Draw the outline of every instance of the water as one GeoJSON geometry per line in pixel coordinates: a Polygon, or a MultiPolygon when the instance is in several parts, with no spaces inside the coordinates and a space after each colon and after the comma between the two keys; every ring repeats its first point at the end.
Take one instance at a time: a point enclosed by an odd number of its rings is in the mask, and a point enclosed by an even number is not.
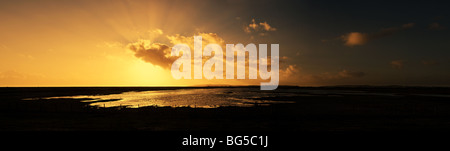
{"type": "Polygon", "coordinates": [[[28,98],[23,100],[47,100],[70,99],[78,99],[90,104],[88,105],[99,107],[120,107],[118,106],[133,108],[152,106],[159,107],[180,107],[203,108],[212,108],[232,106],[237,107],[267,106],[272,104],[287,103],[293,103],[301,101],[300,97],[312,97],[319,96],[328,98],[335,97],[353,96],[353,95],[370,97],[374,96],[383,97],[402,97],[406,95],[423,95],[435,97],[450,97],[450,95],[445,93],[441,94],[427,93],[422,94],[410,93],[398,93],[391,91],[384,91],[364,90],[360,90],[356,88],[352,88],[341,90],[335,89],[331,90],[315,89],[290,88],[278,89],[275,91],[262,91],[257,88],[241,87],[225,88],[197,88],[181,89],[141,91],[124,90],[125,92],[115,94],[99,95],[84,95],[62,96],[52,97],[28,98]]]}
{"type": "Polygon", "coordinates": [[[279,103],[295,103],[292,101],[282,101],[264,100],[264,98],[276,96],[276,93],[264,93],[257,89],[239,88],[215,88],[213,89],[188,89],[168,90],[146,91],[134,92],[136,91],[124,92],[119,94],[97,95],[83,95],[69,96],[51,97],[37,98],[46,100],[53,99],[82,99],[82,102],[88,102],[91,106],[106,107],[115,107],[124,106],[132,108],[151,106],[164,107],[168,106],[173,107],[211,108],[231,106],[243,107],[262,106],[279,103]]]}

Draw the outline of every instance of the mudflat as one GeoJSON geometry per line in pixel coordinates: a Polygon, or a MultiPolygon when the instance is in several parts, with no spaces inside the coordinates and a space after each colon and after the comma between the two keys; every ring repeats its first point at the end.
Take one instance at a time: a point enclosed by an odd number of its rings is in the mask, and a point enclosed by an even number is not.
{"type": "Polygon", "coordinates": [[[258,87],[248,87],[40,87],[22,87],[0,88],[0,131],[99,131],[121,130],[154,131],[268,131],[335,132],[374,131],[450,131],[450,88],[442,87],[406,87],[394,86],[384,87],[362,86],[324,87],[292,87],[282,86],[274,91],[260,91],[258,87]],[[137,101],[144,102],[150,99],[145,96],[134,99],[126,100],[119,98],[100,99],[97,97],[114,94],[121,94],[129,92],[152,92],[157,90],[160,95],[152,100],[169,102],[186,101],[196,102],[196,99],[215,98],[205,103],[214,104],[214,100],[229,101],[231,105],[224,104],[205,107],[195,105],[167,106],[149,103],[145,105],[135,106],[125,105],[137,101]],[[210,93],[197,93],[207,90],[215,90],[210,93]],[[174,91],[178,92],[188,91],[191,93],[171,93],[174,91]],[[112,101],[116,103],[109,106],[101,104],[111,104],[112,101]],[[85,96],[83,97],[69,97],[71,96],[85,96]]]}

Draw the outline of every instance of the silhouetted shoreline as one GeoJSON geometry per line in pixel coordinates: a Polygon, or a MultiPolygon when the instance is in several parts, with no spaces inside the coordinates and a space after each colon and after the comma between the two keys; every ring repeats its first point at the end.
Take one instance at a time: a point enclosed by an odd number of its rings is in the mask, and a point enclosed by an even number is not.
{"type": "MultiPolygon", "coordinates": [[[[41,87],[37,88],[29,87],[16,87],[0,88],[0,131],[78,131],[93,130],[97,131],[120,130],[159,131],[291,131],[314,132],[389,131],[450,131],[450,88],[442,87],[374,87],[370,86],[352,87],[289,87],[282,86],[275,91],[264,91],[260,93],[271,93],[274,97],[262,97],[257,99],[277,101],[292,101],[296,103],[282,104],[272,104],[265,106],[256,104],[252,107],[220,107],[216,108],[172,107],[159,107],[151,106],[135,108],[127,108],[126,106],[105,108],[96,106],[90,106],[88,102],[82,102],[86,99],[22,100],[26,98],[32,98],[77,95],[92,95],[113,94],[131,91],[142,91],[209,88],[214,89],[224,87],[41,87]]],[[[226,87],[232,94],[234,88],[256,90],[260,87],[226,87]]]]}

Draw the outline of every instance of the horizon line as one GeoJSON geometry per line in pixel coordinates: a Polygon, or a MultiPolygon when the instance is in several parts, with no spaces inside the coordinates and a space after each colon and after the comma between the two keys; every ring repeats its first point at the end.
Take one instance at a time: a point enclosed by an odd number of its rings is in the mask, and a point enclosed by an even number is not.
{"type": "MultiPolygon", "coordinates": [[[[117,87],[117,88],[121,87],[125,88],[126,87],[134,87],[163,88],[193,88],[197,87],[199,88],[218,87],[260,87],[260,85],[189,85],[163,85],[159,86],[155,85],[86,85],[64,86],[47,86],[43,85],[45,86],[0,86],[0,88],[46,88],[44,87],[55,88],[59,87],[62,88],[67,87],[67,88],[71,87],[88,88],[92,88],[113,87],[117,87]]],[[[318,87],[316,88],[325,87],[450,87],[449,85],[319,85],[313,86],[315,85],[280,85],[277,87],[318,87]]]]}

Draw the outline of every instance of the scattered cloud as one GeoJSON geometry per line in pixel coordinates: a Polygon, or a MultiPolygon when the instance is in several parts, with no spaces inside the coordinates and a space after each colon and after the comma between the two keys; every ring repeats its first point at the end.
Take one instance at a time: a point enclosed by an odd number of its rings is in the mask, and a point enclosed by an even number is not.
{"type": "Polygon", "coordinates": [[[338,77],[343,78],[357,78],[365,76],[366,74],[363,72],[355,71],[343,70],[339,72],[338,73],[338,77]]]}
{"type": "Polygon", "coordinates": [[[442,30],[446,29],[446,27],[436,22],[429,24],[428,29],[431,30],[442,30]]]}
{"type": "Polygon", "coordinates": [[[350,46],[363,45],[369,40],[368,34],[357,32],[352,32],[341,36],[342,40],[344,41],[346,46],[350,46]]]}
{"type": "Polygon", "coordinates": [[[415,26],[415,23],[406,23],[408,24],[403,24],[402,27],[403,29],[407,29],[412,28],[415,26]]]}
{"type": "Polygon", "coordinates": [[[257,35],[264,36],[266,35],[266,32],[272,31],[276,31],[277,29],[273,27],[266,22],[262,22],[256,23],[255,19],[252,19],[252,22],[244,27],[244,32],[249,33],[260,33],[257,35]]]}
{"type": "Polygon", "coordinates": [[[281,79],[286,79],[293,80],[289,78],[295,78],[293,77],[298,75],[300,71],[298,67],[296,66],[298,65],[286,65],[288,66],[284,69],[281,69],[280,72],[280,76],[283,78],[281,79]]]}
{"type": "Polygon", "coordinates": [[[266,31],[276,31],[277,29],[272,27],[266,22],[262,22],[258,24],[266,31]]]}
{"type": "Polygon", "coordinates": [[[404,67],[405,61],[401,60],[393,60],[395,61],[391,61],[390,64],[392,68],[397,69],[402,69],[404,67]]]}
{"type": "Polygon", "coordinates": [[[156,29],[148,31],[152,34],[156,34],[161,35],[163,34],[163,31],[160,29],[156,29]]]}
{"type": "Polygon", "coordinates": [[[356,71],[344,69],[337,72],[324,72],[315,74],[311,74],[306,72],[303,72],[302,68],[294,64],[289,64],[291,65],[286,65],[280,66],[280,83],[289,85],[295,83],[295,84],[310,85],[334,84],[339,84],[354,81],[356,81],[363,78],[367,75],[365,72],[360,71],[356,71]]]}
{"type": "Polygon", "coordinates": [[[406,23],[408,24],[403,24],[403,25],[399,27],[396,27],[382,28],[380,31],[373,34],[370,37],[371,40],[385,37],[390,36],[400,31],[401,31],[413,28],[415,25],[415,23],[406,23]]]}
{"type": "MultiPolygon", "coordinates": [[[[372,40],[390,36],[400,31],[401,31],[413,28],[415,25],[415,23],[406,23],[408,24],[404,24],[399,27],[382,28],[380,31],[371,34],[359,32],[351,32],[343,35],[338,39],[341,39],[344,43],[344,45],[351,47],[359,45],[363,45],[372,40]]],[[[327,40],[322,40],[322,42],[327,42],[327,40]]]]}
{"type": "Polygon", "coordinates": [[[280,59],[281,60],[279,61],[284,60],[290,59],[290,58],[286,56],[282,56],[280,59]]]}
{"type": "Polygon", "coordinates": [[[345,69],[335,73],[325,72],[320,74],[304,75],[301,78],[303,82],[321,83],[326,82],[324,83],[331,82],[337,82],[346,79],[350,79],[361,78],[367,75],[365,74],[367,73],[359,71],[355,71],[345,70],[345,69]]]}
{"type": "Polygon", "coordinates": [[[439,64],[439,61],[431,60],[423,60],[420,62],[424,65],[430,66],[439,64]]]}
{"type": "Polygon", "coordinates": [[[251,23],[247,26],[244,27],[244,32],[249,33],[251,33],[253,28],[253,30],[257,30],[258,25],[256,24],[254,19],[252,19],[252,23],[251,23]]]}

